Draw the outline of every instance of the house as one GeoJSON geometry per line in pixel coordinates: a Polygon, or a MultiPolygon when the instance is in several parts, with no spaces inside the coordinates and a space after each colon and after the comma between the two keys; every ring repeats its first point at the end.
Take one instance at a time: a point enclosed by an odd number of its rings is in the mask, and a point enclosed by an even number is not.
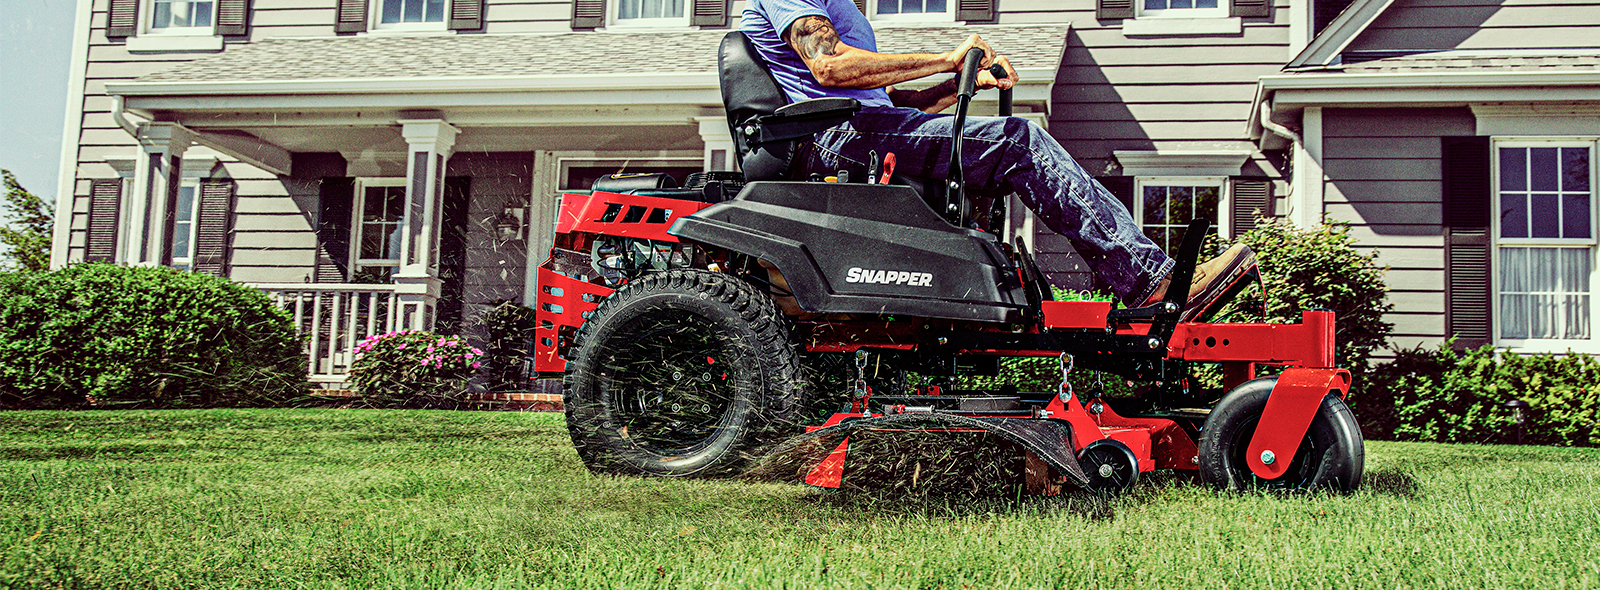
{"type": "MultiPolygon", "coordinates": [[[[313,341],[307,355],[314,380],[338,383],[354,339],[402,326],[471,332],[475,314],[497,300],[534,303],[536,267],[548,250],[559,196],[615,171],[688,173],[729,168],[731,144],[716,83],[714,47],[739,18],[743,0],[79,0],[64,162],[52,265],[92,261],[176,266],[255,284],[292,310],[313,341]]],[[[1152,238],[1174,244],[1190,217],[1210,216],[1230,235],[1249,228],[1257,211],[1313,223],[1322,213],[1354,223],[1363,246],[1381,248],[1391,272],[1402,344],[1433,342],[1455,332],[1521,348],[1587,342],[1595,316],[1582,263],[1593,269],[1593,231],[1550,236],[1542,224],[1521,238],[1490,231],[1485,199],[1521,195],[1538,214],[1549,209],[1544,183],[1487,196],[1485,181],[1466,187],[1446,174],[1458,142],[1493,162],[1517,149],[1543,175],[1549,134],[1561,135],[1557,159],[1593,166],[1594,33],[1600,25],[1600,3],[1547,6],[1526,0],[858,0],[886,51],[947,50],[975,31],[1012,58],[1024,80],[1016,92],[1016,112],[1044,125],[1130,208],[1152,238]],[[1473,255],[1554,275],[1524,276],[1498,295],[1473,255]],[[1548,333],[1551,297],[1562,299],[1560,338],[1527,338],[1548,333]],[[1462,67],[1482,75],[1483,86],[1449,82],[1462,67]]],[[[1087,289],[1093,282],[1063,239],[1018,213],[1010,230],[1031,244],[1058,285],[1087,289]]],[[[1582,211],[1592,226],[1593,188],[1570,183],[1555,192],[1559,212],[1582,211]]]]}

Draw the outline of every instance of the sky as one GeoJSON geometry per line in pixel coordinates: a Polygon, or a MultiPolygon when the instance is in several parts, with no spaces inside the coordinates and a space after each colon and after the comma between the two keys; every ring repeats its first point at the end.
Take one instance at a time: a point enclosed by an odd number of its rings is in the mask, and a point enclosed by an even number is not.
{"type": "Polygon", "coordinates": [[[0,0],[0,10],[8,17],[0,20],[0,167],[12,171],[23,186],[34,194],[52,200],[57,190],[63,129],[68,88],[70,53],[77,0],[0,0]]]}

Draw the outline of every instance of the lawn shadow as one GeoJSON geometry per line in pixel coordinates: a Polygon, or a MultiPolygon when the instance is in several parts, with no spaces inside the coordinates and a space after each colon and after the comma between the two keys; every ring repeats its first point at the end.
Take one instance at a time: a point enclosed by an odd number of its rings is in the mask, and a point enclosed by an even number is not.
{"type": "Polygon", "coordinates": [[[1421,486],[1410,472],[1396,468],[1381,468],[1366,472],[1363,477],[1362,488],[1370,493],[1408,499],[1414,499],[1420,495],[1421,486]]]}

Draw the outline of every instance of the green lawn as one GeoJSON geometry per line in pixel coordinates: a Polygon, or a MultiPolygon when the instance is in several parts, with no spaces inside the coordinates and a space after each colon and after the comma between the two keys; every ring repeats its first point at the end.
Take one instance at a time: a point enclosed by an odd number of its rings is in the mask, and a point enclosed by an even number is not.
{"type": "Polygon", "coordinates": [[[341,410],[224,410],[147,412],[0,413],[0,588],[62,587],[485,588],[545,587],[1264,588],[1600,588],[1600,450],[1369,442],[1366,490],[1350,496],[1284,497],[1220,494],[1178,480],[1152,481],[1107,504],[1089,498],[957,500],[920,505],[892,498],[824,493],[797,485],[594,477],[580,467],[558,414],[341,410]]]}

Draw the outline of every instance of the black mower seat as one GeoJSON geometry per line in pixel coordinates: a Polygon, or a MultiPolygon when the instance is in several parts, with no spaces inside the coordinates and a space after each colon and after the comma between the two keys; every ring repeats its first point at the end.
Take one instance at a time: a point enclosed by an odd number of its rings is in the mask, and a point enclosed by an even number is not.
{"type": "Polygon", "coordinates": [[[859,101],[847,98],[823,98],[791,103],[746,35],[738,30],[725,35],[720,47],[718,61],[720,88],[737,156],[746,181],[787,180],[792,178],[795,148],[799,141],[850,119],[860,108],[859,101]]]}

